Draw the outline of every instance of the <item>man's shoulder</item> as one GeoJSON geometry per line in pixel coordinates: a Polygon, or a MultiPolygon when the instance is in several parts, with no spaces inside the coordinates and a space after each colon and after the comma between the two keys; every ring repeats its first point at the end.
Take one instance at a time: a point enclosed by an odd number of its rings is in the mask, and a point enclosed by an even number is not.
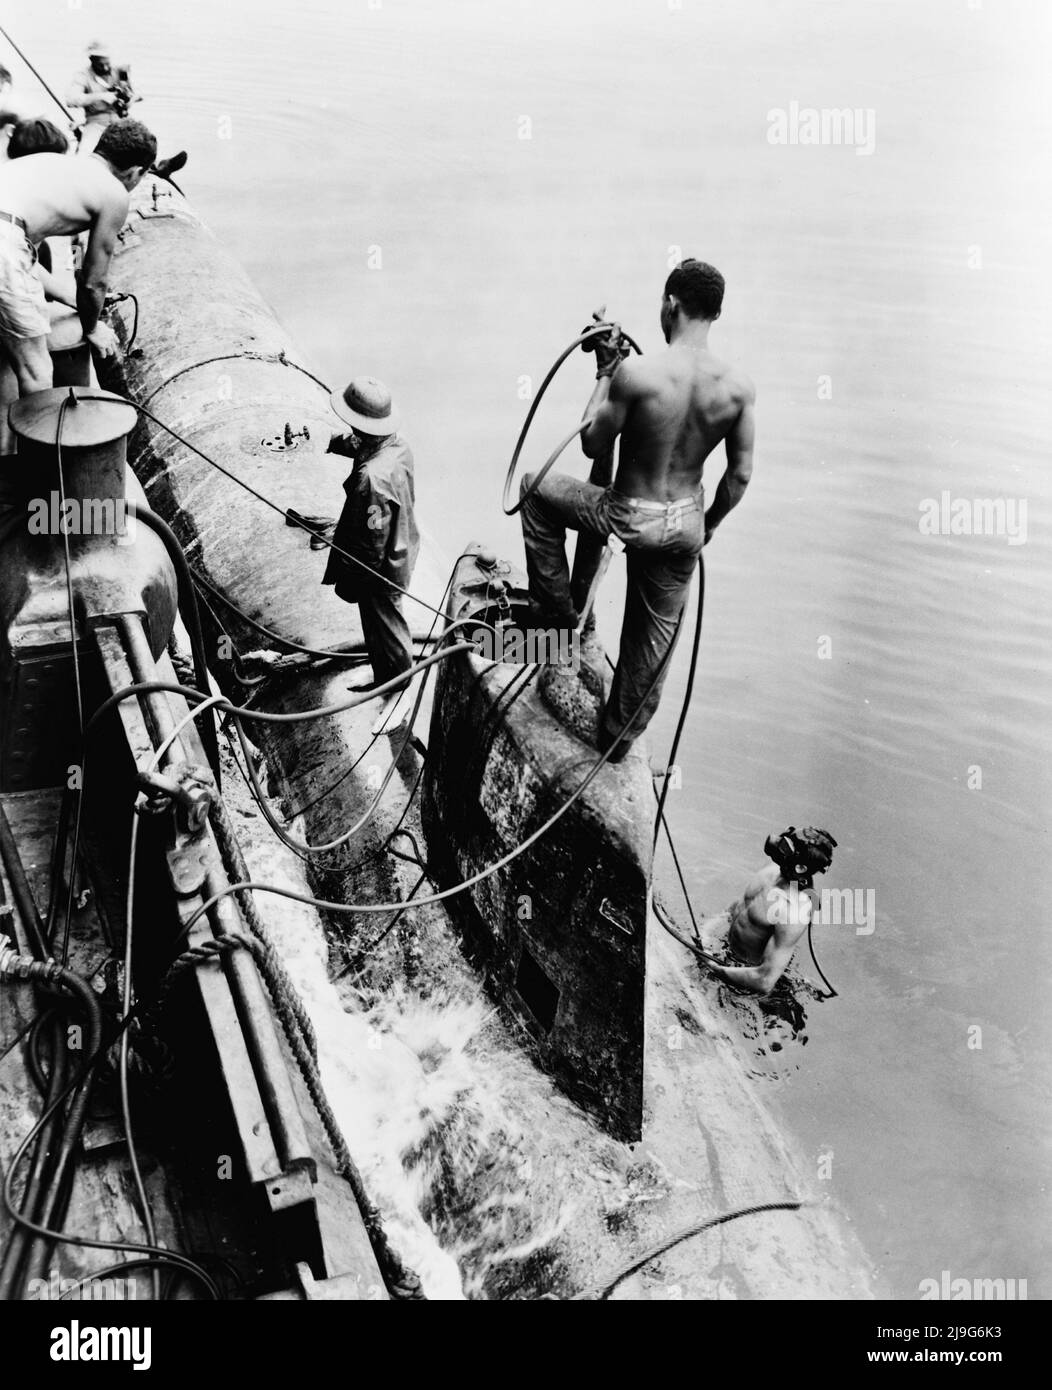
{"type": "Polygon", "coordinates": [[[668,365],[663,360],[663,354],[654,357],[630,356],[622,361],[612,380],[611,393],[626,399],[636,399],[650,395],[668,383],[668,365]]]}
{"type": "Polygon", "coordinates": [[[400,490],[404,478],[412,476],[413,458],[408,446],[397,434],[388,438],[377,452],[365,462],[365,467],[372,485],[379,490],[387,490],[397,494],[400,490]]]}
{"type": "Polygon", "coordinates": [[[81,164],[90,164],[94,166],[80,186],[86,197],[98,212],[117,213],[123,222],[130,206],[130,193],[101,159],[87,158],[74,161],[81,164]]]}
{"type": "Polygon", "coordinates": [[[756,387],[751,377],[739,366],[721,359],[715,359],[715,374],[723,388],[743,406],[752,404],[756,397],[756,387]]]}
{"type": "Polygon", "coordinates": [[[376,475],[384,474],[388,476],[395,476],[401,468],[411,472],[413,464],[413,456],[408,444],[397,433],[388,437],[378,451],[369,461],[368,466],[376,475]]]}
{"type": "Polygon", "coordinates": [[[744,404],[752,404],[756,398],[756,386],[752,378],[738,366],[730,366],[730,376],[736,386],[744,404]]]}

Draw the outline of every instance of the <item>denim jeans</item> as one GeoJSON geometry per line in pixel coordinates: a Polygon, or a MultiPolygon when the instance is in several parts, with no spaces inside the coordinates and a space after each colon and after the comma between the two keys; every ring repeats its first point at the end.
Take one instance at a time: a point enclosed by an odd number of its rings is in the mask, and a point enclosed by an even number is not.
{"type": "MultiPolygon", "coordinates": [[[[578,618],[571,594],[565,544],[567,527],[592,535],[605,543],[612,532],[625,544],[628,578],[618,663],[602,719],[602,733],[608,741],[628,725],[632,739],[643,732],[657,708],[691,581],[696,568],[703,586],[704,576],[699,561],[704,539],[703,493],[664,504],[628,497],[611,488],[604,489],[552,471],[522,506],[521,513],[531,596],[553,625],[576,627],[578,618]],[[652,691],[646,692],[660,669],[652,691]]],[[[524,476],[521,491],[528,489],[533,475],[524,476]]]]}

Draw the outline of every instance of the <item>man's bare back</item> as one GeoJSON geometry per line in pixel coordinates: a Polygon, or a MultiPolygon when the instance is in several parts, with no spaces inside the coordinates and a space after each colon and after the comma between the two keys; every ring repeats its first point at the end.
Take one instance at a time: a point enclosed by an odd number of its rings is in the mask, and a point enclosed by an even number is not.
{"type": "Polygon", "coordinates": [[[119,230],[127,214],[130,194],[103,160],[95,155],[78,159],[61,154],[47,152],[0,165],[0,209],[21,218],[26,223],[26,236],[36,246],[46,237],[68,235],[86,230],[103,220],[119,230]]]}
{"type": "Polygon", "coordinates": [[[613,487],[622,495],[664,504],[700,496],[704,462],[721,441],[726,443],[727,468],[705,513],[705,541],[743,496],[751,476],[755,431],[754,413],[755,389],[747,374],[716,357],[708,347],[708,333],[721,308],[723,279],[713,267],[688,259],[669,277],[661,307],[661,326],[668,348],[660,354],[617,361],[628,349],[620,345],[618,329],[607,342],[585,344],[600,364],[581,439],[585,455],[598,460],[621,437],[620,461],[613,487]]]}
{"type": "Polygon", "coordinates": [[[704,348],[678,341],[658,355],[624,361],[611,383],[610,400],[626,406],[626,418],[621,433],[621,452],[615,487],[622,493],[662,503],[699,493],[705,459],[726,438],[729,449],[739,442],[731,436],[751,434],[754,391],[749,378],[704,348]]]}
{"type": "MultiPolygon", "coordinates": [[[[133,120],[117,120],[105,128],[92,155],[74,158],[63,153],[38,153],[9,162],[0,169],[0,211],[6,212],[4,240],[0,242],[0,347],[16,373],[21,397],[52,386],[52,363],[46,346],[49,326],[42,286],[35,274],[36,247],[47,237],[89,232],[87,244],[77,282],[76,305],[85,338],[104,355],[114,355],[119,347],[112,329],[100,319],[106,297],[109,266],[129,207],[129,196],[156,159],[156,139],[145,126],[133,120]]],[[[10,452],[10,440],[0,437],[0,453],[10,452]]]]}

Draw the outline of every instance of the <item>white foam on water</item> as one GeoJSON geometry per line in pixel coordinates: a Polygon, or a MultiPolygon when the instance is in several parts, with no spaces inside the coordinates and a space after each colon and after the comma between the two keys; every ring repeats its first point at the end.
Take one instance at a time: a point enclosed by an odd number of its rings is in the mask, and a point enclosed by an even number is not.
{"type": "MultiPolygon", "coordinates": [[[[347,1007],[328,975],[325,930],[313,908],[278,896],[260,895],[259,904],[284,965],[314,1024],[323,1086],[368,1192],[380,1213],[393,1248],[419,1276],[428,1299],[453,1300],[482,1296],[486,1272],[549,1247],[570,1220],[575,1206],[565,1183],[536,1181],[525,1127],[515,1116],[514,1098],[525,1059],[482,1035],[493,1012],[480,992],[435,992],[425,999],[398,983],[370,1007],[361,999],[347,1007]]],[[[242,841],[247,862],[266,881],[303,892],[301,866],[268,837],[254,844],[254,827],[245,826],[242,841]]]]}

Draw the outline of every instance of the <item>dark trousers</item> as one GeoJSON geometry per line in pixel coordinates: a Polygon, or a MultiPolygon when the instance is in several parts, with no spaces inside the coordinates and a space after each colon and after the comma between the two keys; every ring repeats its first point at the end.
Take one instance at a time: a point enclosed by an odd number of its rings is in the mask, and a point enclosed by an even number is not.
{"type": "MultiPolygon", "coordinates": [[[[406,671],[412,666],[412,648],[410,631],[402,612],[402,596],[394,589],[379,589],[374,593],[366,594],[357,593],[354,601],[358,603],[364,639],[372,668],[374,682],[381,685],[406,671]]],[[[336,592],[341,598],[340,585],[336,584],[336,592]]]]}
{"type": "MultiPolygon", "coordinates": [[[[703,585],[703,570],[699,563],[704,535],[704,509],[701,495],[659,505],[552,472],[523,504],[521,514],[531,596],[552,623],[576,628],[578,617],[571,588],[565,545],[567,527],[605,542],[612,531],[625,543],[628,578],[619,657],[610,694],[602,716],[601,739],[607,742],[627,726],[632,739],[644,731],[657,708],[694,572],[698,570],[703,585]]],[[[525,475],[521,491],[528,489],[533,475],[525,475]]]]}

